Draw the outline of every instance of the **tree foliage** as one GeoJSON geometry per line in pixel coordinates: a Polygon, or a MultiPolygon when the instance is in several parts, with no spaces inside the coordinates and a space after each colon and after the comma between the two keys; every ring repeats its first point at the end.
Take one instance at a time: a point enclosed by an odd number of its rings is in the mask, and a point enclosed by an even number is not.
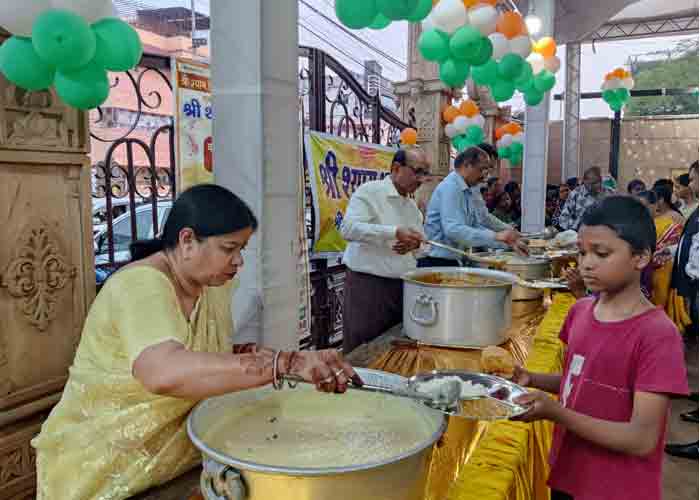
{"type": "MultiPolygon", "coordinates": [[[[698,50],[696,49],[678,58],[660,61],[640,63],[634,72],[635,90],[648,89],[675,88],[673,89],[698,87],[698,50]]],[[[675,96],[633,97],[625,108],[625,116],[673,115],[698,114],[698,93],[675,96]]]]}

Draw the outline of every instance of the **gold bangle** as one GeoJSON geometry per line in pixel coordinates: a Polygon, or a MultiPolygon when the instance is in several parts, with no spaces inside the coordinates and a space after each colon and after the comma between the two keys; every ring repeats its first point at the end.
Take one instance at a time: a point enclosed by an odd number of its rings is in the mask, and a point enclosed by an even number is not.
{"type": "Polygon", "coordinates": [[[273,359],[273,376],[272,385],[275,390],[281,390],[283,387],[283,383],[279,379],[278,367],[278,363],[281,352],[281,349],[275,352],[273,359]]]}

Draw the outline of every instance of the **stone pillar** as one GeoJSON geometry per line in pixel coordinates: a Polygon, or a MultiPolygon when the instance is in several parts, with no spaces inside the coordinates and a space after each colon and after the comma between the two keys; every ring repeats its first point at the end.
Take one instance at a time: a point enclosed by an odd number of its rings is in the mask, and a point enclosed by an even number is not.
{"type": "MultiPolygon", "coordinates": [[[[525,141],[523,171],[522,202],[522,218],[521,229],[525,232],[535,232],[543,229],[545,222],[546,178],[547,170],[548,148],[550,93],[546,93],[540,105],[534,107],[530,106],[526,107],[525,130],[525,141]]],[[[535,11],[542,20],[542,32],[540,36],[553,36],[555,5],[555,0],[533,0],[535,4],[535,11]]]]}
{"type": "Polygon", "coordinates": [[[257,341],[268,347],[292,349],[297,347],[298,299],[296,272],[297,205],[299,156],[297,82],[298,65],[297,2],[271,2],[267,0],[248,0],[244,2],[212,1],[211,20],[213,97],[216,116],[214,123],[215,167],[215,181],[240,195],[253,209],[261,224],[244,255],[246,259],[239,288],[234,296],[234,316],[238,330],[235,338],[257,341]]]}
{"type": "Polygon", "coordinates": [[[408,80],[394,84],[394,92],[400,99],[400,108],[403,120],[413,124],[418,132],[418,144],[427,154],[432,166],[433,178],[425,183],[416,193],[416,200],[421,209],[425,208],[435,187],[450,171],[450,156],[451,148],[448,137],[444,136],[441,116],[443,108],[452,102],[452,93],[439,79],[439,66],[423,59],[418,50],[417,43],[421,33],[421,23],[410,23],[408,34],[408,80]]]}
{"type": "Polygon", "coordinates": [[[562,182],[565,182],[569,177],[579,177],[581,152],[580,147],[580,84],[581,44],[573,42],[566,44],[564,114],[562,139],[562,182]]]}

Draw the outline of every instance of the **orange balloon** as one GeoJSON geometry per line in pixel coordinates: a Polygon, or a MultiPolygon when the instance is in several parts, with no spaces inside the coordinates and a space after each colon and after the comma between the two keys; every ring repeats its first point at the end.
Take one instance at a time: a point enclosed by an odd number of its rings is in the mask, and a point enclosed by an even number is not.
{"type": "Polygon", "coordinates": [[[455,107],[451,105],[449,105],[444,109],[442,114],[443,118],[447,123],[451,123],[460,115],[460,111],[455,107]]]}
{"type": "Polygon", "coordinates": [[[477,105],[471,100],[464,100],[460,105],[459,110],[461,114],[467,117],[472,117],[479,114],[479,109],[477,105]]]}
{"type": "Polygon", "coordinates": [[[402,130],[400,135],[401,143],[405,145],[415,145],[418,139],[417,132],[414,128],[406,128],[402,130]]]}
{"type": "Polygon", "coordinates": [[[466,8],[469,9],[469,8],[473,7],[479,3],[483,3],[482,0],[463,0],[463,2],[466,8]]]}
{"type": "Polygon", "coordinates": [[[509,11],[502,14],[499,19],[497,25],[497,31],[501,33],[509,39],[516,37],[523,33],[524,22],[521,15],[518,13],[509,11]]]}
{"type": "Polygon", "coordinates": [[[544,37],[535,42],[533,47],[533,51],[540,54],[545,58],[552,57],[556,55],[557,46],[555,40],[551,37],[544,37]]]}
{"type": "Polygon", "coordinates": [[[503,128],[505,127],[502,127],[504,126],[500,127],[495,130],[495,134],[496,140],[500,140],[506,133],[503,128]]]}
{"type": "Polygon", "coordinates": [[[622,68],[618,68],[613,71],[613,75],[617,78],[624,79],[625,77],[625,70],[622,68]]]}
{"type": "Polygon", "coordinates": [[[481,0],[481,1],[477,3],[483,3],[488,4],[492,6],[496,6],[499,0],[481,0]]]}
{"type": "Polygon", "coordinates": [[[502,127],[504,134],[508,134],[515,135],[521,131],[521,127],[517,123],[511,122],[502,127]]]}

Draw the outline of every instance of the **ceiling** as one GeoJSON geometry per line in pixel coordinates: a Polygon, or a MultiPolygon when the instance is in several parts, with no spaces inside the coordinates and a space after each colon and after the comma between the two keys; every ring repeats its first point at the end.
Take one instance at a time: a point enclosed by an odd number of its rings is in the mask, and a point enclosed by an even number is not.
{"type": "MultiPolygon", "coordinates": [[[[557,5],[555,16],[555,37],[558,43],[565,43],[578,40],[583,41],[594,38],[595,32],[605,25],[610,24],[625,24],[653,22],[669,18],[698,17],[698,0],[555,0],[557,5]]],[[[528,0],[512,0],[522,14],[528,13],[528,0]]],[[[648,33],[657,30],[642,30],[643,36],[653,36],[648,33]]],[[[693,28],[697,34],[697,24],[693,28]]],[[[641,35],[631,35],[630,37],[641,35]]]]}

